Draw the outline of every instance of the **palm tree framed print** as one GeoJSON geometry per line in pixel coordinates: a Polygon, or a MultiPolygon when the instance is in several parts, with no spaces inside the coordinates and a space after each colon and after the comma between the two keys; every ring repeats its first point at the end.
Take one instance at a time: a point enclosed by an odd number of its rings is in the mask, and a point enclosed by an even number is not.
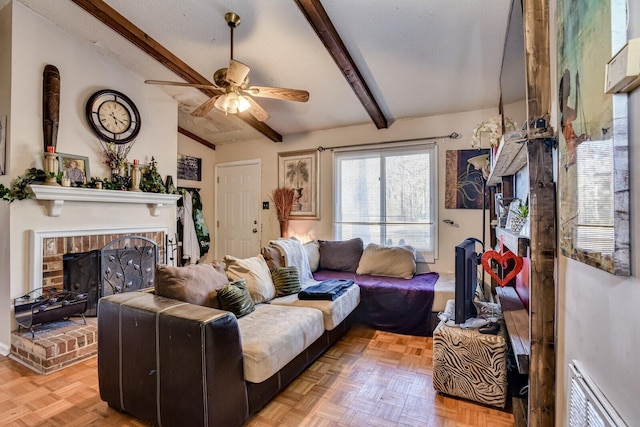
{"type": "Polygon", "coordinates": [[[278,165],[278,187],[286,187],[291,188],[294,192],[294,199],[292,209],[290,215],[290,219],[319,219],[319,152],[315,149],[309,150],[278,153],[279,160],[278,165]]]}

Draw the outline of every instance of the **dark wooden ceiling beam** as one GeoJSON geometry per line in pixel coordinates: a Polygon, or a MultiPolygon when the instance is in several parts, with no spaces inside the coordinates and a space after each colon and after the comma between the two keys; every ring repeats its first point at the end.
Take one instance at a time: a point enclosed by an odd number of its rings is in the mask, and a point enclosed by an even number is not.
{"type": "Polygon", "coordinates": [[[213,150],[217,149],[216,148],[214,144],[183,128],[179,126],[178,127],[178,133],[182,134],[207,147],[213,150]]]}
{"type": "MultiPolygon", "coordinates": [[[[77,5],[135,45],[169,69],[188,82],[192,83],[212,85],[207,79],[163,46],[102,0],[71,0],[77,5]]],[[[275,142],[282,142],[282,136],[266,124],[258,121],[252,116],[248,115],[239,115],[240,119],[254,128],[270,139],[275,142]]],[[[214,89],[198,89],[209,97],[223,93],[214,89]]]]}
{"type": "Polygon", "coordinates": [[[355,63],[346,48],[333,24],[319,0],[294,0],[309,22],[325,46],[345,77],[378,129],[383,129],[388,128],[388,122],[355,63]]]}

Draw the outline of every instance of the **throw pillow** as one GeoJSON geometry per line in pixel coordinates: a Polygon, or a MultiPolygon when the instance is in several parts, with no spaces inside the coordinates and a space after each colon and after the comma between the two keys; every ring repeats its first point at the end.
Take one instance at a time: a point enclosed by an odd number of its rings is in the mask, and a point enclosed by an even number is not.
{"type": "Polygon", "coordinates": [[[224,287],[228,282],[227,276],[218,264],[206,263],[180,267],[176,267],[163,264],[157,264],[155,271],[155,290],[157,295],[208,307],[218,308],[218,302],[216,296],[216,291],[220,288],[224,287]]]}
{"type": "Polygon", "coordinates": [[[233,312],[238,318],[248,314],[255,310],[254,304],[247,289],[246,283],[244,279],[239,279],[230,283],[226,286],[218,290],[218,298],[221,309],[233,312]]]}
{"type": "Polygon", "coordinates": [[[276,291],[276,296],[279,297],[297,293],[301,291],[301,285],[298,268],[294,266],[287,267],[278,267],[271,270],[272,278],[276,291]]]}
{"type": "Polygon", "coordinates": [[[266,261],[262,255],[245,259],[241,259],[228,255],[223,258],[226,265],[226,272],[229,280],[233,281],[244,278],[253,302],[257,304],[263,302],[268,301],[274,298],[276,293],[266,261]]]}
{"type": "Polygon", "coordinates": [[[360,275],[367,274],[380,276],[395,277],[407,279],[411,279],[415,273],[416,269],[415,254],[415,249],[410,246],[402,246],[386,247],[371,243],[364,250],[356,272],[360,275]]]}
{"type": "Polygon", "coordinates": [[[303,248],[305,249],[309,263],[311,271],[314,272],[318,270],[319,266],[320,257],[320,253],[318,241],[314,241],[303,244],[303,248]]]}
{"type": "Polygon", "coordinates": [[[344,241],[329,241],[319,240],[319,250],[320,256],[319,265],[320,269],[324,269],[340,271],[356,272],[363,250],[363,241],[359,237],[344,241]]]}
{"type": "Polygon", "coordinates": [[[261,253],[265,259],[265,260],[270,270],[277,267],[284,267],[284,260],[280,250],[275,247],[271,246],[266,246],[261,249],[261,253]]]}

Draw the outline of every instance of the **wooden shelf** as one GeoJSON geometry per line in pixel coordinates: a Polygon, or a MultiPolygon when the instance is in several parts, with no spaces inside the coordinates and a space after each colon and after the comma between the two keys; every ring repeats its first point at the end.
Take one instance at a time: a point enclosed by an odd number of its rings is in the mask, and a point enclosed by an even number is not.
{"type": "Polygon", "coordinates": [[[101,190],[89,188],[65,187],[60,186],[38,185],[31,185],[30,188],[34,195],[34,199],[45,202],[49,216],[56,217],[61,215],[63,206],[65,201],[86,202],[120,203],[141,204],[148,204],[151,216],[158,216],[160,208],[165,204],[169,205],[174,204],[182,196],[173,194],[165,194],[142,192],[133,192],[113,190],[101,190]]]}
{"type": "Polygon", "coordinates": [[[529,374],[529,368],[530,339],[529,330],[529,314],[513,287],[506,286],[504,287],[497,287],[496,291],[502,310],[505,324],[518,369],[519,374],[529,374]]]}
{"type": "Polygon", "coordinates": [[[514,233],[510,230],[499,227],[495,227],[496,237],[499,242],[501,237],[504,245],[508,249],[515,254],[521,257],[525,257],[528,256],[528,249],[530,242],[529,237],[514,233]]]}
{"type": "Polygon", "coordinates": [[[500,179],[504,176],[514,175],[527,164],[526,139],[526,133],[523,138],[523,132],[513,132],[503,137],[493,160],[490,174],[487,180],[487,186],[495,185],[500,183],[500,179]]]}

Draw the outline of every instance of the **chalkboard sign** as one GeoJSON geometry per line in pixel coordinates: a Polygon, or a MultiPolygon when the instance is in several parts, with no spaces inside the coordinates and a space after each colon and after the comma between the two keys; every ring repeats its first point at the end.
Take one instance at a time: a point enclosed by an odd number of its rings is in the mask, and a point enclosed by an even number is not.
{"type": "Polygon", "coordinates": [[[178,155],[177,166],[177,175],[178,179],[182,179],[196,181],[201,181],[201,167],[202,159],[200,158],[193,157],[181,155],[178,155]]]}

